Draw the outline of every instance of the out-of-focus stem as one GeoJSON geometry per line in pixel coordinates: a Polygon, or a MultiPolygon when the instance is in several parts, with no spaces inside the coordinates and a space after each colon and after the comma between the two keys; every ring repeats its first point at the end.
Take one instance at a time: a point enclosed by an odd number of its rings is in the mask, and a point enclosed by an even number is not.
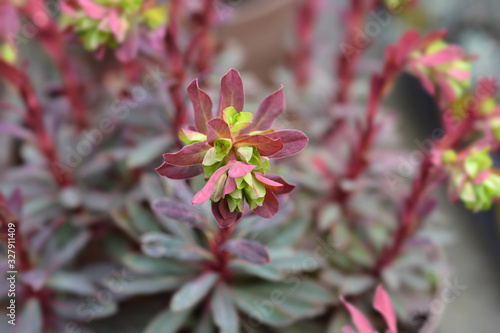
{"type": "Polygon", "coordinates": [[[173,82],[170,84],[169,89],[170,96],[175,109],[175,116],[173,126],[174,133],[177,133],[186,120],[186,114],[183,89],[183,85],[185,78],[185,68],[182,53],[178,41],[178,31],[177,20],[180,10],[181,3],[177,0],[172,0],[170,6],[170,21],[167,27],[165,38],[165,45],[168,56],[168,67],[173,78],[173,82]]]}
{"type": "Polygon", "coordinates": [[[297,36],[297,50],[294,55],[294,68],[296,85],[300,88],[302,88],[308,84],[311,76],[313,45],[314,40],[313,37],[319,2],[318,0],[303,0],[302,4],[298,7],[297,12],[296,34],[297,36]]]}
{"type": "MultiPolygon", "coordinates": [[[[54,22],[47,18],[47,20],[37,25],[39,29],[37,35],[43,46],[58,68],[63,79],[66,93],[69,99],[74,112],[75,119],[78,127],[83,130],[88,124],[87,112],[83,98],[77,78],[72,69],[68,58],[64,49],[62,36],[54,22]]],[[[27,16],[33,19],[39,16],[40,13],[47,13],[49,12],[42,0],[30,0],[22,9],[27,16]]]]}
{"type": "MultiPolygon", "coordinates": [[[[341,47],[342,51],[338,53],[335,59],[334,64],[336,71],[338,87],[331,102],[331,106],[348,104],[351,100],[350,95],[350,90],[358,67],[359,61],[363,54],[369,47],[370,43],[360,48],[357,47],[357,38],[362,30],[365,17],[371,9],[375,9],[378,4],[378,0],[351,0],[349,10],[346,15],[346,29],[344,38],[341,47]],[[350,50],[354,52],[345,53],[346,50],[350,50]]],[[[344,117],[333,121],[323,135],[323,140],[329,141],[334,134],[342,129],[346,124],[346,119],[344,117]]]]}
{"type": "Polygon", "coordinates": [[[432,158],[432,153],[436,150],[443,150],[455,148],[461,142],[463,134],[472,129],[476,118],[475,111],[470,108],[467,111],[468,117],[458,126],[454,129],[449,128],[450,131],[446,133],[444,137],[434,145],[433,149],[425,156],[424,160],[420,166],[418,175],[414,182],[408,195],[403,202],[403,204],[399,219],[399,224],[394,234],[394,242],[382,252],[382,254],[374,266],[373,273],[378,277],[384,268],[395,260],[402,251],[405,243],[419,228],[422,224],[423,220],[418,218],[417,213],[419,206],[427,191],[433,186],[437,186],[440,182],[436,182],[434,176],[432,158]]]}
{"type": "Polygon", "coordinates": [[[375,125],[375,118],[383,98],[386,91],[385,87],[388,80],[392,77],[393,73],[384,73],[383,76],[374,75],[372,79],[365,126],[362,132],[359,140],[352,150],[345,174],[340,180],[335,183],[332,195],[337,202],[342,206],[344,212],[347,212],[346,205],[350,197],[350,191],[347,191],[342,188],[342,181],[346,180],[353,181],[358,178],[361,173],[365,170],[368,164],[367,157],[368,153],[372,146],[377,129],[375,125]]]}
{"type": "Polygon", "coordinates": [[[27,108],[27,116],[26,121],[28,125],[38,138],[37,143],[42,153],[45,157],[54,176],[58,184],[62,187],[72,184],[73,180],[68,173],[58,173],[56,169],[51,166],[59,164],[56,148],[53,140],[46,130],[43,117],[43,113],[29,78],[26,74],[10,64],[0,59],[0,71],[3,75],[18,91],[27,108]]]}

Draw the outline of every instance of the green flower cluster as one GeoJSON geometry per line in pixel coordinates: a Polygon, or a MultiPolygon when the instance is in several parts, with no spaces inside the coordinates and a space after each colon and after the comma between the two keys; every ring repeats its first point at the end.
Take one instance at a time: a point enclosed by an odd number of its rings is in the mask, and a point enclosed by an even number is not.
{"type": "Polygon", "coordinates": [[[473,150],[467,156],[460,158],[455,151],[450,150],[445,152],[442,159],[444,164],[448,170],[451,178],[450,186],[453,193],[457,193],[459,198],[463,201],[467,208],[476,212],[490,209],[494,201],[500,198],[500,171],[493,169],[493,162],[489,154],[489,147],[481,150],[473,150]]]}
{"type": "Polygon", "coordinates": [[[11,44],[7,43],[0,43],[0,58],[10,64],[12,64],[16,62],[17,58],[16,53],[16,49],[11,44]]]}
{"type": "Polygon", "coordinates": [[[63,28],[71,28],[79,35],[85,48],[89,50],[95,50],[101,46],[105,45],[115,48],[125,41],[129,32],[139,25],[144,25],[150,30],[155,30],[168,22],[168,8],[166,4],[156,5],[146,5],[143,0],[77,0],[77,6],[73,7],[66,5],[62,6],[62,14],[60,18],[60,22],[63,28]]]}
{"type": "MultiPolygon", "coordinates": [[[[232,150],[234,141],[238,136],[240,131],[251,125],[253,120],[253,114],[249,112],[239,112],[233,107],[228,107],[222,111],[222,118],[229,128],[231,134],[229,138],[224,137],[220,137],[214,140],[213,145],[205,154],[202,164],[206,177],[209,178],[218,170],[227,164],[232,157],[248,165],[254,166],[254,168],[243,176],[234,178],[235,188],[232,192],[226,194],[227,202],[230,212],[243,212],[245,198],[252,210],[262,205],[265,199],[266,191],[265,185],[256,178],[255,171],[264,175],[270,172],[269,158],[261,156],[257,148],[249,145],[243,145],[232,150]],[[234,154],[237,156],[230,156],[234,154]]],[[[207,140],[207,136],[201,133],[184,129],[180,129],[179,136],[181,141],[188,145],[207,140]]],[[[224,173],[216,182],[215,189],[210,198],[213,202],[217,202],[221,200],[223,196],[223,189],[229,178],[228,173],[224,173]]],[[[253,135],[260,134],[266,131],[250,132],[248,135],[253,135]]]]}
{"type": "Polygon", "coordinates": [[[454,45],[450,45],[441,39],[438,39],[429,44],[425,49],[413,52],[411,56],[418,60],[418,69],[431,81],[442,90],[441,92],[449,103],[453,103],[461,98],[471,86],[471,64],[470,59],[464,56],[461,49],[454,45]]]}

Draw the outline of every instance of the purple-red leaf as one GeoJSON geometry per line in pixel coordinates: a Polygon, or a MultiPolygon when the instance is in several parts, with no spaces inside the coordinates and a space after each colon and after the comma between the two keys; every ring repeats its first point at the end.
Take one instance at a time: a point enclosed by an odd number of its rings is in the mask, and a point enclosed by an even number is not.
{"type": "Polygon", "coordinates": [[[173,179],[188,179],[196,176],[202,173],[203,169],[201,165],[195,165],[183,167],[184,166],[177,166],[171,165],[167,163],[163,163],[163,164],[155,169],[159,174],[168,178],[173,179]]]}
{"type": "Polygon", "coordinates": [[[210,178],[205,186],[197,193],[195,195],[192,200],[192,204],[201,204],[207,201],[210,197],[215,188],[216,181],[228,170],[230,166],[226,165],[217,170],[210,178]]]}
{"type": "Polygon", "coordinates": [[[243,239],[233,239],[224,243],[221,247],[222,250],[226,250],[230,252],[234,255],[244,260],[254,264],[261,264],[261,265],[269,263],[269,255],[267,251],[264,246],[257,242],[249,240],[243,239]]]}
{"type": "Polygon", "coordinates": [[[359,310],[349,303],[341,296],[340,299],[341,301],[348,310],[355,325],[360,333],[374,333],[375,331],[368,320],[359,310]]]}
{"type": "Polygon", "coordinates": [[[276,118],[283,112],[285,105],[285,100],[283,90],[283,85],[281,88],[269,96],[261,103],[257,112],[254,118],[254,123],[250,128],[245,130],[245,133],[248,133],[252,131],[263,131],[272,128],[273,123],[276,118]]]}
{"type": "Polygon", "coordinates": [[[267,135],[255,135],[247,136],[235,142],[234,146],[236,149],[243,146],[253,146],[257,149],[261,156],[268,156],[273,155],[279,152],[284,149],[284,145],[280,138],[271,138],[268,133],[267,135]]]}
{"type": "Polygon", "coordinates": [[[442,65],[459,59],[465,56],[464,55],[462,50],[459,46],[451,45],[444,49],[433,54],[423,56],[417,60],[421,65],[428,66],[437,66],[442,65]]]}
{"type": "Polygon", "coordinates": [[[272,180],[257,172],[255,174],[256,179],[263,183],[266,188],[271,190],[274,193],[281,191],[283,187],[283,184],[280,183],[272,180]]]}
{"type": "Polygon", "coordinates": [[[202,142],[197,142],[190,145],[184,146],[179,152],[170,154],[163,154],[164,161],[168,164],[179,166],[187,166],[194,165],[202,163],[206,152],[210,148],[205,140],[202,142]]]}
{"type": "Polygon", "coordinates": [[[294,190],[296,186],[285,181],[281,176],[273,174],[266,174],[265,177],[283,185],[283,187],[274,193],[277,194],[285,194],[289,193],[294,190]]]}
{"type": "Polygon", "coordinates": [[[276,197],[272,192],[268,191],[266,191],[266,193],[264,201],[262,205],[255,208],[254,211],[256,214],[264,218],[270,218],[272,217],[278,212],[279,208],[279,203],[276,197]]]}
{"type": "Polygon", "coordinates": [[[107,14],[107,10],[99,5],[90,0],[79,0],[78,2],[84,11],[86,15],[93,19],[99,20],[104,18],[107,14]]]}
{"type": "Polygon", "coordinates": [[[23,202],[23,198],[22,193],[20,188],[16,188],[12,193],[7,199],[6,201],[6,205],[10,211],[14,216],[18,217],[22,214],[21,213],[23,202]]]}
{"type": "Polygon", "coordinates": [[[6,123],[0,122],[0,132],[4,134],[8,134],[14,137],[30,142],[34,143],[37,141],[36,137],[33,133],[26,129],[22,127],[15,124],[6,123]]]}
{"type": "Polygon", "coordinates": [[[282,150],[268,157],[271,158],[280,158],[290,156],[295,154],[299,152],[306,147],[308,142],[308,138],[305,134],[300,131],[296,130],[284,130],[280,131],[274,132],[265,135],[272,139],[281,139],[284,146],[282,150]]]}
{"type": "Polygon", "coordinates": [[[223,199],[218,202],[212,202],[212,212],[220,229],[221,228],[228,228],[238,220],[243,214],[236,211],[230,213],[228,206],[227,201],[223,199]]]}
{"type": "Polygon", "coordinates": [[[386,333],[397,333],[396,317],[392,303],[390,298],[386,292],[380,284],[376,289],[376,293],[374,299],[373,305],[376,310],[383,316],[390,330],[386,333]]]}
{"type": "Polygon", "coordinates": [[[198,132],[205,134],[207,134],[208,130],[207,122],[213,117],[212,112],[213,103],[209,95],[199,88],[198,79],[192,81],[187,90],[194,109],[194,121],[198,132]]]}
{"type": "Polygon", "coordinates": [[[222,197],[223,199],[226,195],[231,193],[236,189],[237,185],[235,179],[231,177],[228,177],[223,192],[222,197]]]}
{"type": "Polygon", "coordinates": [[[239,72],[234,69],[230,69],[228,73],[222,78],[221,83],[221,88],[219,106],[218,114],[220,115],[225,108],[233,106],[237,111],[242,111],[244,107],[244,94],[243,83],[239,72]]]}
{"type": "Polygon", "coordinates": [[[248,164],[241,162],[238,161],[230,165],[229,174],[228,172],[229,177],[236,178],[245,176],[247,174],[253,170],[253,169],[257,166],[248,164]]]}
{"type": "Polygon", "coordinates": [[[138,29],[133,29],[128,35],[124,42],[116,49],[115,54],[118,59],[123,63],[127,63],[133,60],[137,53],[139,46],[140,38],[138,29]]]}
{"type": "Polygon", "coordinates": [[[158,199],[153,202],[152,205],[153,210],[162,215],[188,224],[195,227],[203,227],[205,223],[205,219],[202,215],[195,211],[192,207],[178,201],[173,200],[166,198],[158,199]]]}
{"type": "Polygon", "coordinates": [[[208,123],[209,128],[207,136],[207,140],[210,145],[213,145],[213,143],[216,139],[221,138],[225,138],[230,139],[232,138],[229,126],[223,119],[219,118],[212,118],[208,123]]]}

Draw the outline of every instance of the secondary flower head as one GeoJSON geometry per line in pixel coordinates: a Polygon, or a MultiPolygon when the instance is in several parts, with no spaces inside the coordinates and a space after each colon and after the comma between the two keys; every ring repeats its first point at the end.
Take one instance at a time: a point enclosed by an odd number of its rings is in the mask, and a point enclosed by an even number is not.
{"type": "Polygon", "coordinates": [[[406,8],[416,6],[418,0],[384,0],[385,5],[388,7],[391,12],[398,13],[406,8]]]}
{"type": "Polygon", "coordinates": [[[62,15],[60,19],[63,27],[72,29],[80,38],[85,48],[92,51],[101,50],[106,46],[116,49],[116,55],[121,61],[126,62],[132,59],[137,52],[141,31],[146,32],[146,37],[161,37],[168,18],[168,9],[166,4],[157,5],[155,1],[131,0],[78,0],[70,4],[63,2],[61,5],[62,15]]]}
{"type": "Polygon", "coordinates": [[[474,211],[487,210],[491,208],[492,203],[500,198],[500,171],[493,168],[493,162],[489,154],[491,148],[487,147],[481,149],[474,147],[459,154],[452,150],[445,151],[442,156],[442,162],[449,174],[450,180],[449,192],[452,197],[459,198],[465,203],[466,207],[474,211]]]}
{"type": "Polygon", "coordinates": [[[0,58],[8,63],[12,64],[16,62],[17,56],[17,49],[14,37],[18,34],[20,27],[20,20],[19,15],[14,3],[6,1],[0,4],[0,20],[4,23],[0,25],[0,58]]]}
{"type": "Polygon", "coordinates": [[[445,31],[434,32],[422,37],[418,32],[411,30],[400,39],[397,44],[389,47],[387,51],[388,57],[392,59],[392,65],[398,67],[405,67],[409,72],[418,77],[425,89],[431,94],[437,97],[441,105],[445,107],[458,100],[471,85],[471,66],[470,62],[474,57],[464,55],[463,51],[459,46],[447,44],[443,39],[447,36],[445,31]]]}
{"type": "Polygon", "coordinates": [[[158,173],[169,178],[182,179],[193,177],[204,172],[208,180],[204,188],[194,196],[193,203],[200,204],[210,199],[214,216],[221,227],[228,227],[240,217],[243,211],[245,201],[256,214],[266,218],[274,216],[280,207],[275,195],[289,192],[295,187],[287,183],[279,176],[268,174],[270,170],[269,159],[286,157],[298,153],[307,145],[308,139],[302,132],[295,130],[273,131],[272,126],[274,121],[284,109],[284,97],[282,88],[269,96],[262,102],[255,116],[251,113],[242,111],[244,107],[244,94],[242,81],[238,72],[232,68],[221,80],[220,102],[215,117],[212,112],[213,103],[208,95],[199,88],[197,79],[193,81],[187,89],[194,108],[194,128],[182,129],[179,133],[179,138],[187,145],[177,153],[163,155],[164,163],[157,169],[158,173]]]}

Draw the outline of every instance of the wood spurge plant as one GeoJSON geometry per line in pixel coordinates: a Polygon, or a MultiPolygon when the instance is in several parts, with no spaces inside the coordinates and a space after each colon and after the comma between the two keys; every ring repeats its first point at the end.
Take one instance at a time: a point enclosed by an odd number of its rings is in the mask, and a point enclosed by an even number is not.
{"type": "Polygon", "coordinates": [[[301,131],[291,130],[276,131],[272,129],[273,122],[284,110],[285,102],[282,88],[265,99],[260,106],[254,118],[252,113],[242,111],[244,107],[244,92],[240,74],[232,69],[222,78],[219,107],[215,118],[212,112],[213,103],[209,96],[199,88],[197,79],[187,88],[194,107],[195,130],[181,129],[179,133],[179,139],[187,145],[177,153],[163,155],[164,163],[156,169],[159,174],[174,179],[190,178],[204,172],[208,179],[207,183],[193,198],[192,203],[201,204],[210,199],[212,203],[212,211],[216,220],[221,228],[227,228],[242,216],[245,201],[256,214],[265,218],[271,218],[278,212],[279,206],[276,194],[286,194],[293,190],[294,186],[289,184],[277,175],[269,174],[270,168],[269,159],[286,157],[296,154],[307,145],[308,139],[301,131]]]}
{"type": "Polygon", "coordinates": [[[434,332],[439,321],[431,303],[441,294],[447,275],[443,247],[451,238],[437,213],[439,188],[446,189],[449,200],[475,213],[494,209],[500,200],[500,107],[497,101],[497,82],[492,78],[477,78],[473,69],[477,55],[470,55],[443,29],[423,34],[410,26],[395,40],[392,34],[378,34],[371,28],[396,30],[389,25],[408,26],[408,16],[425,13],[418,1],[351,0],[340,10],[341,4],[315,0],[287,1],[74,0],[70,1],[6,0],[0,3],[0,97],[0,218],[1,266],[0,301],[7,314],[0,322],[0,332],[42,333],[69,332],[107,333],[240,332],[319,333],[434,332]],[[389,97],[412,96],[418,90],[436,110],[439,121],[429,138],[415,140],[419,149],[406,150],[399,130],[403,122],[388,105],[389,97]],[[254,41],[248,31],[268,31],[254,41]],[[400,95],[407,81],[412,81],[412,90],[400,95]],[[384,53],[376,48],[389,39],[384,53]]]}

